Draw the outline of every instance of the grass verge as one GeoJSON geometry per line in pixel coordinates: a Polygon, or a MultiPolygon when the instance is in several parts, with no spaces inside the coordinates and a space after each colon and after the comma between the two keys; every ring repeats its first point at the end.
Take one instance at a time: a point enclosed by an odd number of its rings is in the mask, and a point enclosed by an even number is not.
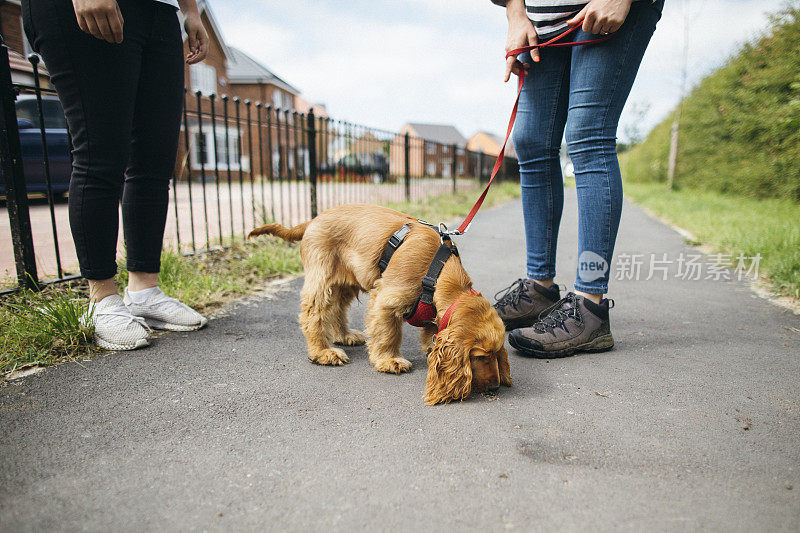
{"type": "MultiPolygon", "coordinates": [[[[386,206],[435,224],[441,221],[449,221],[466,215],[474,204],[482,188],[465,191],[458,191],[454,194],[444,194],[434,198],[416,202],[390,202],[386,206]]],[[[520,184],[516,182],[501,181],[494,183],[483,204],[483,208],[491,207],[511,200],[520,196],[520,184]]]]}
{"type": "Polygon", "coordinates": [[[757,199],[726,195],[714,191],[681,190],[669,191],[663,183],[633,183],[625,182],[624,189],[626,195],[658,216],[691,232],[700,242],[688,243],[693,245],[704,244],[717,253],[732,254],[734,258],[739,254],[749,258],[760,254],[759,275],[765,279],[777,293],[800,299],[800,205],[788,199],[757,199]]]}
{"type": "MultiPolygon", "coordinates": [[[[80,317],[87,309],[87,283],[82,280],[68,284],[53,285],[38,293],[23,291],[0,300],[0,380],[7,378],[14,371],[36,366],[47,366],[66,361],[85,358],[97,349],[92,342],[92,331],[81,324],[80,317]]],[[[264,287],[270,279],[302,272],[298,246],[289,245],[276,238],[268,237],[252,243],[236,243],[225,249],[196,256],[184,256],[173,251],[163,251],[159,286],[169,295],[204,313],[214,310],[226,302],[264,287]]],[[[466,215],[479,193],[473,189],[418,202],[391,203],[390,207],[433,222],[445,221],[466,215]]],[[[487,196],[484,206],[497,205],[519,196],[519,183],[497,182],[487,196]]],[[[120,286],[126,285],[128,274],[122,264],[118,276],[120,286]]]]}
{"type": "MultiPolygon", "coordinates": [[[[0,329],[3,333],[0,343],[0,379],[7,377],[11,372],[33,366],[46,366],[89,356],[96,348],[91,341],[92,331],[81,324],[80,317],[86,310],[88,286],[84,280],[67,284],[53,285],[38,293],[23,291],[7,297],[0,304],[0,329]]],[[[211,311],[226,302],[265,286],[266,281],[285,275],[301,272],[301,265],[298,248],[275,238],[267,238],[256,243],[236,243],[225,249],[196,256],[184,256],[173,251],[163,251],[160,285],[166,293],[205,313],[211,311]]],[[[118,278],[120,286],[127,284],[128,273],[121,264],[118,278]]]]}

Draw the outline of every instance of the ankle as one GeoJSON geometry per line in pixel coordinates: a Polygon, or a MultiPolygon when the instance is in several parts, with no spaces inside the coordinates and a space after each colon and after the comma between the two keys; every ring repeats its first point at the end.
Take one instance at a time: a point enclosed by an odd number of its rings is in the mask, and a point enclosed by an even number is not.
{"type": "Polygon", "coordinates": [[[110,278],[105,280],[89,280],[89,300],[93,303],[97,303],[109,296],[119,294],[114,278],[110,278]]]}
{"type": "Polygon", "coordinates": [[[602,293],[598,294],[594,293],[587,293],[580,291],[576,290],[575,293],[580,296],[584,297],[584,298],[589,300],[598,305],[602,302],[604,296],[602,293]]]}
{"type": "Polygon", "coordinates": [[[140,291],[158,286],[158,273],[130,272],[129,281],[127,287],[129,291],[140,291]]]}
{"type": "Polygon", "coordinates": [[[531,278],[534,283],[535,283],[549,289],[553,287],[554,283],[554,278],[544,279],[535,279],[531,278]]]}

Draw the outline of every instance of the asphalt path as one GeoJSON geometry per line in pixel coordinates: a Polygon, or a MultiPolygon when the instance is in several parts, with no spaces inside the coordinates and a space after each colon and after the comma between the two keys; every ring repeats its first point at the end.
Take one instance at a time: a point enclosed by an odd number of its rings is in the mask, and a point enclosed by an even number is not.
{"type": "MultiPolygon", "coordinates": [[[[341,368],[309,364],[296,319],[302,279],[286,283],[270,295],[239,301],[199,333],[161,335],[149,349],[100,357],[80,364],[68,364],[4,385],[0,390],[0,527],[3,531],[88,530],[494,531],[609,530],[674,531],[799,531],[800,521],[800,318],[755,296],[745,282],[675,277],[677,264],[670,265],[667,278],[612,281],[612,330],[618,344],[612,352],[549,361],[526,359],[509,350],[514,387],[451,405],[427,407],[422,402],[425,362],[412,327],[406,326],[402,352],[415,366],[411,373],[400,376],[380,374],[370,368],[364,348],[348,349],[352,363],[341,368]]],[[[520,202],[481,212],[468,235],[458,239],[464,262],[479,289],[489,296],[525,272],[520,202]]],[[[673,259],[693,252],[674,231],[626,203],[617,255],[658,253],[673,259]]],[[[571,284],[577,253],[575,191],[567,190],[559,253],[558,281],[571,284]]],[[[353,323],[362,326],[363,299],[353,311],[353,323]]]]}

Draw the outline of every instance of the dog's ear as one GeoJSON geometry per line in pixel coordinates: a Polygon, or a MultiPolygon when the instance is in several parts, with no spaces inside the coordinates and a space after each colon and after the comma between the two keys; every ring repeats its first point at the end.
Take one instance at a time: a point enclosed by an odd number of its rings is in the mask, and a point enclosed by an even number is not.
{"type": "Polygon", "coordinates": [[[511,387],[512,385],[512,379],[510,373],[510,369],[507,352],[504,346],[500,351],[496,353],[496,356],[498,365],[500,384],[504,386],[511,387]]]}
{"type": "Polygon", "coordinates": [[[464,343],[459,332],[463,329],[451,326],[436,335],[432,349],[428,355],[428,365],[426,385],[426,392],[424,398],[426,405],[433,405],[439,403],[447,403],[453,400],[463,400],[471,394],[472,372],[469,356],[469,348],[464,343]]]}

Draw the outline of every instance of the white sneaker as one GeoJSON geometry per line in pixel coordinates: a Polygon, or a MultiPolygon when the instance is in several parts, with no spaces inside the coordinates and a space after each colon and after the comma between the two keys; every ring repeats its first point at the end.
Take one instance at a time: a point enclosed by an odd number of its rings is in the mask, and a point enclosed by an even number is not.
{"type": "Polygon", "coordinates": [[[162,329],[174,331],[193,331],[201,328],[206,325],[208,320],[193,309],[174,298],[166,296],[158,286],[140,291],[129,291],[127,287],[124,292],[124,303],[132,314],[143,317],[148,325],[155,329],[162,329]]]}
{"type": "Polygon", "coordinates": [[[144,319],[130,313],[119,295],[110,295],[98,302],[89,304],[89,309],[80,319],[83,326],[93,325],[95,342],[102,348],[109,350],[131,350],[149,345],[149,334],[144,319]]]}

